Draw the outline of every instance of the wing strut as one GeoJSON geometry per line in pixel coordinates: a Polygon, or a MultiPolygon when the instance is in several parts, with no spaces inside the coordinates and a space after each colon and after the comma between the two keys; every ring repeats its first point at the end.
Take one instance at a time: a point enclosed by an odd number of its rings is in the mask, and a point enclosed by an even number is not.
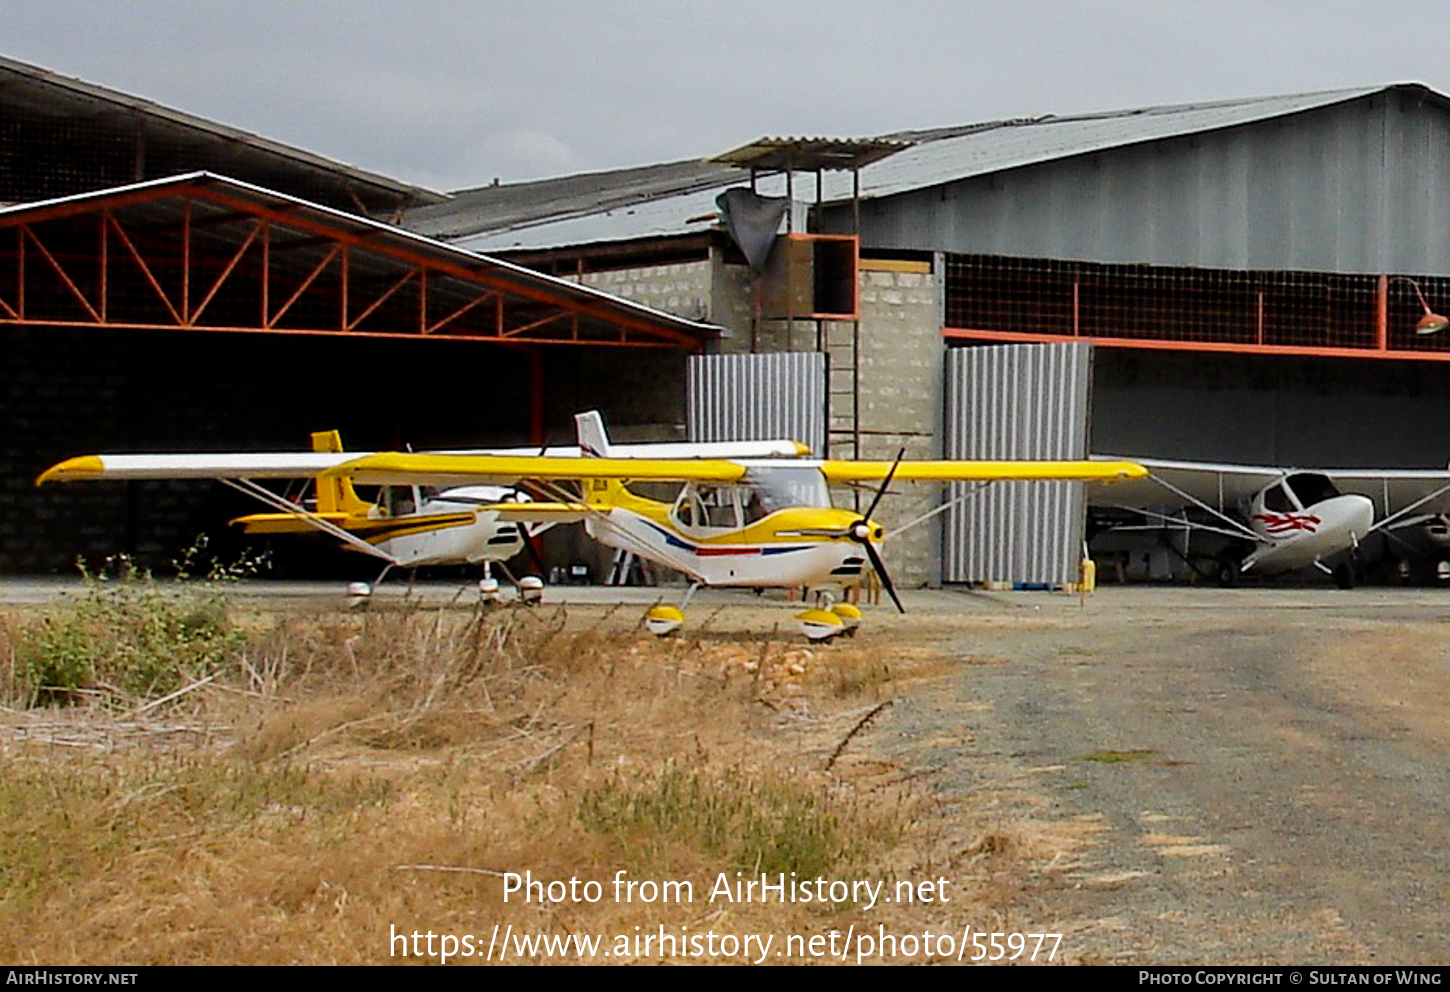
{"type": "MultiPolygon", "coordinates": [[[[1229,536],[1243,536],[1256,543],[1262,543],[1263,538],[1251,529],[1197,498],[1168,482],[1158,475],[1150,472],[1149,477],[1176,495],[1223,521],[1236,530],[1229,536]]],[[[1134,512],[1144,512],[1140,508],[1134,512]]]]}
{"type": "Polygon", "coordinates": [[[221,478],[219,481],[268,505],[296,517],[323,532],[366,554],[383,559],[393,565],[401,564],[400,560],[342,528],[303,508],[286,500],[248,478],[221,478]]]}
{"type": "Polygon", "coordinates": [[[1383,519],[1370,528],[1369,533],[1386,528],[1395,521],[1423,505],[1445,494],[1450,491],[1450,484],[1447,484],[1401,509],[1394,514],[1383,519]]]}
{"type": "MultiPolygon", "coordinates": [[[[1111,508],[1122,510],[1160,521],[1164,524],[1169,525],[1168,529],[1174,529],[1186,531],[1200,530],[1235,538],[1244,537],[1242,530],[1230,530],[1203,523],[1192,522],[1181,516],[1173,516],[1141,507],[1118,504],[1105,504],[1111,508]]],[[[1158,528],[1126,526],[1109,528],[1115,531],[1142,530],[1158,530],[1158,528]]],[[[1257,543],[1263,543],[1263,538],[1255,535],[1253,539],[1257,543]]]]}
{"type": "Polygon", "coordinates": [[[894,528],[889,536],[895,538],[905,531],[917,526],[948,510],[965,503],[983,489],[991,485],[991,481],[974,483],[961,495],[946,501],[940,505],[910,521],[901,527],[894,528]]]}

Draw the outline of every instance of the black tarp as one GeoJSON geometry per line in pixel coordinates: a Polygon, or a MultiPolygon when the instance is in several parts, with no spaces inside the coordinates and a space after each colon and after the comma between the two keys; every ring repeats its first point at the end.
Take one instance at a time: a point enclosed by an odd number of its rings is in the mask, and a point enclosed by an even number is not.
{"type": "Polygon", "coordinates": [[[744,187],[727,189],[715,199],[722,212],[727,229],[745,256],[751,271],[762,272],[775,242],[780,223],[788,207],[788,199],[781,197],[765,197],[744,187]]]}

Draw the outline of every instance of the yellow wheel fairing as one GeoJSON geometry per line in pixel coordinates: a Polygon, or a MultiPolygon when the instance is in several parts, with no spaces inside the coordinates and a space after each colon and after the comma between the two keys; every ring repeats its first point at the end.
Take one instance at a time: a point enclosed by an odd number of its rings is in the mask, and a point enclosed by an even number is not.
{"type": "Polygon", "coordinates": [[[802,633],[809,639],[813,641],[825,640],[843,633],[846,628],[841,616],[829,610],[811,609],[797,615],[796,619],[799,621],[802,633]]]}
{"type": "Polygon", "coordinates": [[[657,636],[665,636],[678,630],[684,624],[684,613],[676,607],[660,604],[650,609],[646,614],[645,625],[649,631],[657,636]]]}

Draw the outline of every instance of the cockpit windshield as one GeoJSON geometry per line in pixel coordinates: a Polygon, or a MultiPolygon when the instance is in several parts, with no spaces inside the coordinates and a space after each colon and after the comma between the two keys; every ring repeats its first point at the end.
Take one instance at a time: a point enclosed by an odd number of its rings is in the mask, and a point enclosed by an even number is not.
{"type": "Polygon", "coordinates": [[[1299,473],[1289,476],[1285,483],[1298,500],[1301,506],[1305,508],[1340,495],[1339,490],[1327,476],[1316,473],[1299,473]]]}
{"type": "Polygon", "coordinates": [[[746,477],[746,483],[751,486],[761,508],[766,514],[790,507],[826,507],[831,505],[829,492],[820,471],[813,467],[772,467],[768,468],[752,467],[746,477]]]}
{"type": "Polygon", "coordinates": [[[829,491],[819,471],[812,467],[751,467],[741,485],[735,486],[693,484],[686,486],[676,501],[673,510],[676,519],[683,527],[697,530],[704,528],[723,529],[747,526],[778,510],[796,507],[826,507],[831,505],[829,491]]]}

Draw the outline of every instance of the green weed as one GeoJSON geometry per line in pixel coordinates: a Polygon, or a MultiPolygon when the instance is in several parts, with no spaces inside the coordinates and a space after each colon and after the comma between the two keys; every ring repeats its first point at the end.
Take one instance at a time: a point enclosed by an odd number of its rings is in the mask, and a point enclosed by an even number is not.
{"type": "Polygon", "coordinates": [[[231,621],[225,596],[218,583],[237,574],[213,567],[201,589],[179,583],[165,586],[124,556],[113,556],[94,572],[78,561],[86,589],[81,599],[52,608],[35,624],[21,630],[15,652],[15,672],[25,703],[47,705],[68,704],[88,694],[127,704],[157,698],[215,672],[244,640],[231,621]]]}

